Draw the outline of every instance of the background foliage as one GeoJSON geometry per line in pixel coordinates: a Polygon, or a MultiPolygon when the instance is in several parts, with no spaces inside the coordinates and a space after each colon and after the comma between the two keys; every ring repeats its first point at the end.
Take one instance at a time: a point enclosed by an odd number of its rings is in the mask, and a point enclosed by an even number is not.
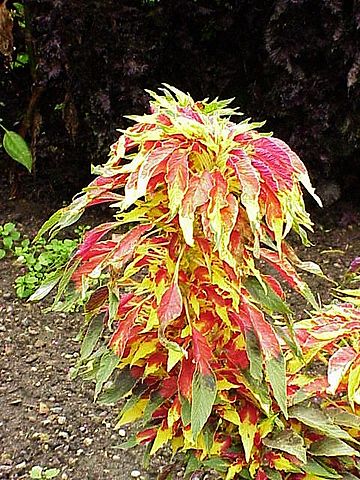
{"type": "MultiPolygon", "coordinates": [[[[358,2],[333,0],[278,0],[269,2],[242,0],[219,1],[182,0],[147,2],[138,0],[106,1],[27,0],[24,21],[14,16],[13,40],[17,53],[28,52],[30,61],[23,67],[10,69],[8,56],[0,55],[1,110],[0,115],[9,128],[19,130],[31,144],[37,167],[37,177],[40,182],[48,179],[61,194],[73,194],[86,179],[90,162],[98,163],[116,137],[115,129],[125,124],[121,116],[130,112],[144,113],[148,99],[142,89],[158,87],[161,82],[167,82],[193,94],[197,98],[219,96],[223,98],[235,96],[243,111],[257,119],[268,117],[268,128],[274,131],[302,156],[326,201],[330,203],[357,185],[359,174],[359,93],[358,76],[360,65],[359,38],[360,7],[358,2]]],[[[12,9],[14,2],[7,1],[7,8],[12,9]]]]}

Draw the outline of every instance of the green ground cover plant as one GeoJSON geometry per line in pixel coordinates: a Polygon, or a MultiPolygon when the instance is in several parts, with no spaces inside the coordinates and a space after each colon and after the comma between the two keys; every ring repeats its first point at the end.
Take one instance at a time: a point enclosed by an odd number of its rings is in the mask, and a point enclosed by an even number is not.
{"type": "Polygon", "coordinates": [[[24,299],[29,298],[44,282],[48,282],[57,277],[64,268],[72,254],[82,239],[88,227],[82,226],[74,230],[74,238],[54,239],[48,242],[43,239],[39,239],[32,243],[29,238],[23,237],[14,222],[8,222],[0,226],[0,260],[8,255],[15,257],[17,264],[22,266],[25,272],[15,279],[15,288],[16,294],[19,298],[24,299]]]}
{"type": "MultiPolygon", "coordinates": [[[[319,204],[302,161],[284,142],[258,130],[263,124],[245,120],[235,123],[239,111],[229,107],[230,101],[195,101],[188,95],[166,84],[160,95],[151,91],[151,114],[130,117],[134,122],[111,148],[109,162],[93,169],[98,176],[71,204],[55,213],[39,231],[38,240],[48,231],[52,237],[78,220],[86,208],[106,201],[113,210],[113,221],[92,227],[58,279],[57,303],[69,284],[82,297],[92,290],[86,305],[80,360],[73,372],[95,382],[95,399],[104,404],[115,404],[125,398],[116,426],[140,420],[140,431],[123,447],[146,443],[150,456],[169,443],[173,453],[185,453],[188,474],[206,468],[215,470],[226,479],[284,480],[355,479],[359,476],[360,311],[352,300],[322,307],[298,271],[303,270],[325,277],[317,264],[301,261],[285,239],[292,229],[307,246],[307,231],[313,227],[304,205],[301,183],[319,204]],[[309,317],[296,322],[284,291],[289,288],[306,299],[312,312],[309,317]]],[[[40,300],[56,282],[43,285],[31,298],[40,300]]]]}

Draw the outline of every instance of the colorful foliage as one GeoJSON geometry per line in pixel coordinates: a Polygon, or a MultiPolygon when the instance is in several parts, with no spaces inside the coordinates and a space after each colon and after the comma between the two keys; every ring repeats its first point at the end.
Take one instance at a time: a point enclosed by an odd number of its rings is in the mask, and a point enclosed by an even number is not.
{"type": "Polygon", "coordinates": [[[320,312],[313,294],[297,272],[297,267],[322,275],[320,268],[311,262],[301,262],[284,240],[291,228],[307,243],[306,230],[311,230],[311,222],[305,210],[300,183],[320,202],[313,190],[304,165],[284,142],[255,130],[262,125],[245,120],[238,124],[229,119],[237,114],[228,101],[194,102],[190,96],[166,85],[161,96],[150,91],[152,114],[130,117],[136,124],[124,131],[112,148],[108,163],[93,169],[98,176],[71,205],[54,214],[38,233],[41,237],[47,230],[53,234],[75,222],[88,206],[106,202],[114,209],[114,220],[88,231],[59,284],[60,295],[70,280],[83,296],[97,278],[99,284],[86,305],[86,329],[77,371],[96,381],[95,396],[103,403],[114,403],[126,397],[117,426],[142,419],[142,428],[130,444],[148,444],[151,454],[169,442],[174,454],[180,450],[188,453],[188,471],[204,467],[216,469],[228,480],[237,476],[259,480],[339,478],[342,472],[356,473],[359,389],[358,309],[345,305],[320,312]],[[285,297],[284,284],[302,296],[318,311],[311,320],[295,323],[285,297]],[[316,360],[326,367],[312,373],[307,370],[316,360]],[[107,348],[102,344],[101,338],[108,338],[107,348]]]}

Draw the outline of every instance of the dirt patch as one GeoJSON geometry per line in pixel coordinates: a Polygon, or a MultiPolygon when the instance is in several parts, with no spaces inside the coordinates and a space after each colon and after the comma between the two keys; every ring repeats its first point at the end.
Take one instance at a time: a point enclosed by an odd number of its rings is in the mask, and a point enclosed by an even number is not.
{"type": "MultiPolygon", "coordinates": [[[[80,314],[69,315],[49,313],[45,315],[39,306],[20,301],[15,296],[13,283],[19,269],[10,258],[0,262],[0,433],[0,479],[26,479],[32,466],[57,467],[62,471],[57,478],[76,480],[123,480],[136,477],[148,480],[154,479],[162,466],[166,467],[169,457],[160,455],[155,458],[148,469],[144,469],[142,462],[142,448],[124,452],[116,447],[129,437],[130,430],[121,431],[122,436],[115,430],[116,412],[114,408],[100,407],[93,402],[93,390],[91,385],[80,381],[69,381],[69,371],[78,356],[79,344],[74,340],[82,321],[80,314]]],[[[296,244],[296,250],[303,259],[315,261],[322,265],[326,274],[338,282],[342,278],[351,260],[360,254],[360,228],[356,213],[348,220],[342,221],[344,214],[331,212],[328,216],[327,226],[318,224],[315,234],[310,236],[314,247],[307,249],[296,244]]],[[[40,213],[36,204],[13,202],[2,207],[2,221],[17,221],[20,229],[31,237],[50,212],[51,208],[40,213]]],[[[307,276],[313,289],[318,292],[325,303],[330,299],[330,284],[316,278],[307,276]]],[[[306,307],[298,298],[291,300],[300,317],[306,307]]],[[[177,471],[178,478],[184,477],[182,471],[177,471]]]]}

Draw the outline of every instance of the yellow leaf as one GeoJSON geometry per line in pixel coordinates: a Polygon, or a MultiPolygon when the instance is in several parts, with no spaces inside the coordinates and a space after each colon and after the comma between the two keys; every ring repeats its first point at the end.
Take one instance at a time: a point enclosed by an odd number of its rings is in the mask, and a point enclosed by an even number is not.
{"type": "Polygon", "coordinates": [[[180,210],[179,215],[179,223],[183,233],[186,244],[192,247],[194,246],[193,232],[193,228],[194,216],[186,216],[182,215],[180,210]]]}
{"type": "Polygon", "coordinates": [[[139,347],[136,352],[133,356],[131,362],[131,366],[136,364],[137,361],[141,359],[145,358],[150,354],[156,350],[159,344],[158,339],[156,338],[148,342],[144,342],[139,345],[139,347]]]}
{"type": "Polygon", "coordinates": [[[223,306],[215,305],[215,309],[218,316],[219,316],[226,326],[232,329],[232,326],[227,314],[228,308],[223,306]]]}
{"type": "Polygon", "coordinates": [[[173,437],[171,440],[171,446],[173,455],[181,448],[183,447],[184,443],[183,437],[181,436],[177,436],[179,437],[173,437]]]}
{"type": "Polygon", "coordinates": [[[235,409],[231,408],[227,408],[229,409],[224,410],[221,415],[224,419],[238,426],[242,425],[241,424],[241,421],[238,413],[235,409]]]}
{"type": "Polygon", "coordinates": [[[229,390],[233,388],[238,388],[239,386],[238,384],[234,384],[225,379],[220,379],[222,380],[217,381],[217,389],[218,391],[225,390],[229,390]]]}
{"type": "Polygon", "coordinates": [[[168,350],[167,370],[169,373],[171,370],[176,364],[179,361],[184,357],[184,351],[180,350],[177,350],[170,348],[168,350]]]}
{"type": "Polygon", "coordinates": [[[117,423],[115,428],[118,428],[128,423],[132,423],[143,415],[146,406],[148,402],[148,399],[140,399],[134,406],[125,411],[117,423]]]}
{"type": "Polygon", "coordinates": [[[191,295],[190,298],[190,303],[194,311],[196,316],[199,317],[200,313],[200,304],[198,299],[195,295],[191,295]]]}
{"type": "Polygon", "coordinates": [[[287,472],[298,473],[302,471],[298,468],[287,459],[283,457],[281,457],[273,460],[273,462],[275,469],[287,472]]]}
{"type": "Polygon", "coordinates": [[[261,421],[258,426],[258,430],[261,438],[265,438],[269,433],[273,431],[274,424],[277,417],[278,416],[274,415],[261,421]]]}
{"type": "Polygon", "coordinates": [[[255,425],[245,420],[246,421],[240,423],[239,427],[239,431],[243,445],[245,454],[246,461],[249,462],[254,443],[254,438],[257,431],[257,427],[256,423],[255,425]]]}
{"type": "Polygon", "coordinates": [[[356,365],[356,366],[350,369],[348,381],[348,394],[349,402],[353,410],[354,410],[354,403],[360,404],[360,365],[356,365]]]}
{"type": "Polygon", "coordinates": [[[180,411],[177,404],[175,403],[174,402],[170,408],[169,408],[168,412],[167,421],[169,428],[173,428],[172,427],[177,420],[179,420],[180,416],[181,416],[180,411]]]}
{"type": "Polygon", "coordinates": [[[189,325],[186,325],[182,331],[181,332],[181,338],[185,338],[191,335],[191,329],[189,325]]]}
{"type": "Polygon", "coordinates": [[[169,441],[172,437],[172,429],[170,428],[164,428],[164,430],[161,426],[161,428],[159,428],[150,452],[150,456],[154,454],[169,441]]]}
{"type": "Polygon", "coordinates": [[[145,329],[141,332],[144,333],[149,332],[155,328],[159,327],[159,323],[157,313],[155,309],[151,308],[150,311],[145,329]]]}
{"type": "Polygon", "coordinates": [[[237,473],[241,472],[243,469],[243,465],[242,463],[240,464],[235,464],[230,466],[227,472],[227,474],[225,480],[231,480],[235,477],[237,473]]]}
{"type": "Polygon", "coordinates": [[[249,471],[251,478],[254,478],[257,471],[260,466],[260,464],[257,460],[253,460],[255,461],[252,461],[250,467],[249,466],[249,471]]]}
{"type": "Polygon", "coordinates": [[[184,443],[184,450],[186,451],[190,449],[193,449],[196,445],[193,439],[193,435],[191,429],[189,428],[185,428],[187,429],[183,429],[184,443]]]}
{"type": "Polygon", "coordinates": [[[143,377],[145,378],[151,375],[156,373],[157,371],[161,369],[162,370],[161,366],[160,366],[157,364],[150,364],[152,365],[147,364],[144,371],[143,377]]]}

